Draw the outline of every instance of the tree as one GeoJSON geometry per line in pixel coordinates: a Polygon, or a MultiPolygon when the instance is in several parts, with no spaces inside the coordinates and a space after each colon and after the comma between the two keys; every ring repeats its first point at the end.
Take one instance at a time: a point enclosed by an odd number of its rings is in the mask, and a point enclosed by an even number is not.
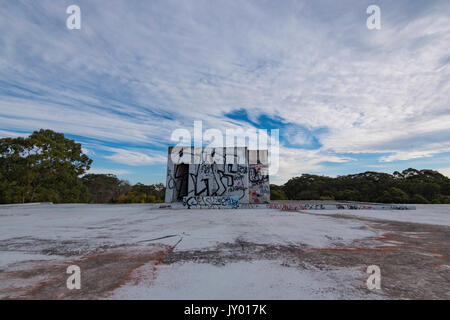
{"type": "Polygon", "coordinates": [[[388,190],[384,191],[381,197],[379,198],[378,198],[377,202],[388,203],[407,203],[409,202],[409,198],[407,194],[405,192],[398,188],[393,187],[388,190]]]}
{"type": "Polygon", "coordinates": [[[450,179],[436,171],[430,170],[419,170],[410,168],[400,172],[396,171],[392,174],[375,172],[370,171],[333,178],[323,176],[304,174],[302,176],[291,178],[286,184],[281,187],[288,199],[305,200],[330,199],[356,201],[373,202],[405,203],[409,201],[424,203],[430,202],[439,203],[447,203],[450,198],[450,179]]]}
{"type": "Polygon", "coordinates": [[[90,194],[89,203],[105,203],[112,202],[120,196],[125,194],[132,189],[128,181],[118,179],[115,175],[111,174],[87,174],[82,177],[83,184],[88,188],[90,194]]]}
{"type": "Polygon", "coordinates": [[[337,193],[337,198],[335,198],[339,200],[356,201],[360,201],[361,196],[360,195],[358,191],[353,189],[345,189],[344,191],[340,192],[337,193]]]}
{"type": "Polygon", "coordinates": [[[429,202],[428,200],[419,194],[415,194],[414,196],[410,198],[410,203],[417,204],[428,204],[429,202]]]}
{"type": "Polygon", "coordinates": [[[92,203],[147,203],[164,202],[165,188],[163,184],[144,185],[141,182],[131,186],[128,181],[118,179],[114,174],[87,174],[81,178],[83,182],[87,187],[91,195],[89,202],[92,203]]]}
{"type": "Polygon", "coordinates": [[[82,151],[81,145],[73,140],[65,138],[63,134],[48,130],[41,129],[27,137],[9,138],[0,138],[0,202],[5,203],[21,203],[39,201],[68,202],[86,202],[89,196],[88,190],[82,183],[79,177],[89,169],[92,162],[82,151]]]}
{"type": "Polygon", "coordinates": [[[270,199],[273,200],[287,200],[287,198],[282,188],[282,187],[279,186],[274,184],[270,184],[270,199]]]}
{"type": "Polygon", "coordinates": [[[163,184],[159,183],[160,184],[145,185],[141,183],[138,183],[131,187],[131,191],[117,198],[114,202],[121,203],[159,203],[164,202],[165,188],[163,184]]]}
{"type": "Polygon", "coordinates": [[[145,185],[141,183],[137,183],[132,187],[132,191],[136,192],[138,194],[145,194],[147,197],[146,202],[157,202],[164,201],[165,192],[165,188],[163,184],[159,183],[160,184],[145,185]]]}

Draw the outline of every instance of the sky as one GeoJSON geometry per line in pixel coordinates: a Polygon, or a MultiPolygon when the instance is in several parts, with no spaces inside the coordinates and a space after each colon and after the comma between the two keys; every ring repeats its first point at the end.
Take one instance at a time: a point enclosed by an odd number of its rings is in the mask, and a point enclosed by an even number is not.
{"type": "Polygon", "coordinates": [[[367,171],[391,172],[409,168],[438,170],[450,177],[450,4],[449,0],[395,1],[210,0],[94,1],[58,0],[0,0],[0,137],[25,136],[41,128],[56,130],[82,144],[84,152],[93,159],[91,173],[112,173],[133,183],[165,183],[167,147],[178,143],[170,140],[173,130],[184,128],[193,131],[194,121],[202,121],[204,129],[251,128],[280,130],[280,167],[278,173],[271,177],[271,182],[280,184],[304,173],[334,176],[367,171]],[[66,7],[75,4],[81,8],[81,30],[68,30],[66,7]],[[366,25],[368,5],[379,5],[382,28],[369,30],[366,25]]]}

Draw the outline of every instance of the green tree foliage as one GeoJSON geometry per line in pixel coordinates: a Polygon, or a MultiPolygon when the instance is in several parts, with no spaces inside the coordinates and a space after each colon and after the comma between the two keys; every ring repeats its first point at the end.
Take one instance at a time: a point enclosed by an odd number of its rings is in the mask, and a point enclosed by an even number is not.
{"type": "Polygon", "coordinates": [[[419,194],[415,194],[410,198],[410,202],[412,203],[421,204],[428,204],[429,202],[428,200],[419,194]]]}
{"type": "Polygon", "coordinates": [[[164,202],[165,188],[162,184],[146,185],[139,183],[132,186],[128,181],[118,179],[115,175],[109,174],[88,174],[83,176],[82,180],[89,190],[91,196],[89,200],[90,203],[149,203],[164,202]]]}
{"type": "Polygon", "coordinates": [[[398,188],[394,187],[393,187],[389,189],[383,192],[383,193],[377,200],[377,202],[386,203],[407,203],[409,202],[409,198],[407,194],[402,190],[398,188]]]}
{"type": "Polygon", "coordinates": [[[138,183],[133,186],[131,191],[140,194],[144,194],[148,197],[149,197],[153,196],[156,200],[151,202],[163,202],[165,197],[165,188],[163,184],[162,183],[150,185],[146,185],[139,183],[138,183]]]}
{"type": "Polygon", "coordinates": [[[139,183],[135,184],[137,185],[132,186],[131,190],[127,193],[118,197],[114,202],[119,203],[160,203],[164,202],[165,192],[165,188],[163,184],[146,185],[139,183]]]}
{"type": "MultiPolygon", "coordinates": [[[[139,183],[133,186],[127,181],[118,179],[115,175],[101,174],[85,174],[92,162],[82,151],[81,145],[72,140],[65,138],[63,134],[41,129],[26,137],[0,139],[0,203],[18,203],[51,201],[57,203],[83,202],[98,203],[143,203],[164,202],[165,187],[161,184],[147,185],[139,183]]],[[[450,203],[450,179],[436,171],[430,170],[418,170],[410,168],[401,172],[396,171],[393,174],[370,172],[341,176],[335,178],[306,174],[290,179],[284,186],[271,185],[271,200],[343,200],[392,203],[450,203]]]]}
{"type": "Polygon", "coordinates": [[[9,138],[0,138],[0,203],[18,203],[52,201],[58,203],[81,202],[87,202],[89,195],[88,190],[79,177],[88,170],[92,161],[82,151],[81,144],[69,139],[65,138],[63,134],[48,130],[41,129],[27,137],[9,138]]]}
{"type": "Polygon", "coordinates": [[[83,184],[88,188],[90,194],[89,203],[105,203],[112,202],[120,196],[127,193],[131,190],[130,184],[126,181],[118,179],[115,175],[111,174],[87,174],[82,177],[83,184]]]}
{"type": "Polygon", "coordinates": [[[270,187],[270,199],[273,200],[286,200],[288,199],[284,192],[282,187],[277,185],[271,184],[270,187]]]}
{"type": "Polygon", "coordinates": [[[394,172],[393,174],[370,172],[341,176],[334,178],[323,176],[305,174],[299,177],[294,177],[281,187],[288,199],[297,200],[309,200],[330,199],[354,201],[396,203],[448,203],[450,199],[450,179],[436,171],[430,170],[418,170],[410,168],[401,172],[394,172]]]}

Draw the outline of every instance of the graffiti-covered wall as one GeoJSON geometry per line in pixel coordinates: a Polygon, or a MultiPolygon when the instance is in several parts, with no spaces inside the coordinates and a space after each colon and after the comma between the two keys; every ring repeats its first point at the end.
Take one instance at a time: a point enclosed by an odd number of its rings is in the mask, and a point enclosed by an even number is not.
{"type": "MultiPolygon", "coordinates": [[[[167,174],[166,195],[165,201],[168,203],[173,202],[191,203],[194,201],[199,202],[200,197],[230,197],[237,198],[240,203],[249,203],[249,166],[248,162],[247,149],[243,147],[225,148],[217,148],[172,147],[169,148],[167,174]]],[[[255,171],[255,175],[254,180],[261,179],[258,175],[260,171],[255,171]]]]}
{"type": "Polygon", "coordinates": [[[268,150],[248,150],[249,168],[249,203],[270,203],[270,187],[269,183],[268,162],[268,150]]]}
{"type": "Polygon", "coordinates": [[[249,203],[266,203],[270,202],[270,191],[268,170],[268,166],[260,164],[249,164],[249,203]]]}
{"type": "Polygon", "coordinates": [[[166,183],[165,202],[168,203],[182,201],[183,196],[187,194],[189,179],[188,181],[189,166],[192,156],[192,152],[191,148],[181,148],[169,147],[168,154],[168,159],[167,172],[166,183]],[[172,151],[178,154],[178,158],[172,155],[172,151]]]}

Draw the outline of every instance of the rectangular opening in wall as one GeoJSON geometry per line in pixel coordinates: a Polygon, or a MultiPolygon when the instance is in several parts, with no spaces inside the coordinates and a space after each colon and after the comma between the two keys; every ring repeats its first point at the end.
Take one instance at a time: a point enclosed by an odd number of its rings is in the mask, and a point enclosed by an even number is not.
{"type": "Polygon", "coordinates": [[[258,163],[265,165],[268,165],[268,150],[259,150],[258,153],[258,163]]]}
{"type": "Polygon", "coordinates": [[[258,156],[258,151],[256,150],[248,150],[248,159],[249,159],[248,163],[251,164],[257,164],[258,156]]]}
{"type": "Polygon", "coordinates": [[[175,198],[178,201],[182,201],[183,197],[187,196],[188,192],[188,185],[189,169],[189,165],[187,164],[177,164],[179,165],[175,165],[175,183],[176,187],[175,198]]]}

